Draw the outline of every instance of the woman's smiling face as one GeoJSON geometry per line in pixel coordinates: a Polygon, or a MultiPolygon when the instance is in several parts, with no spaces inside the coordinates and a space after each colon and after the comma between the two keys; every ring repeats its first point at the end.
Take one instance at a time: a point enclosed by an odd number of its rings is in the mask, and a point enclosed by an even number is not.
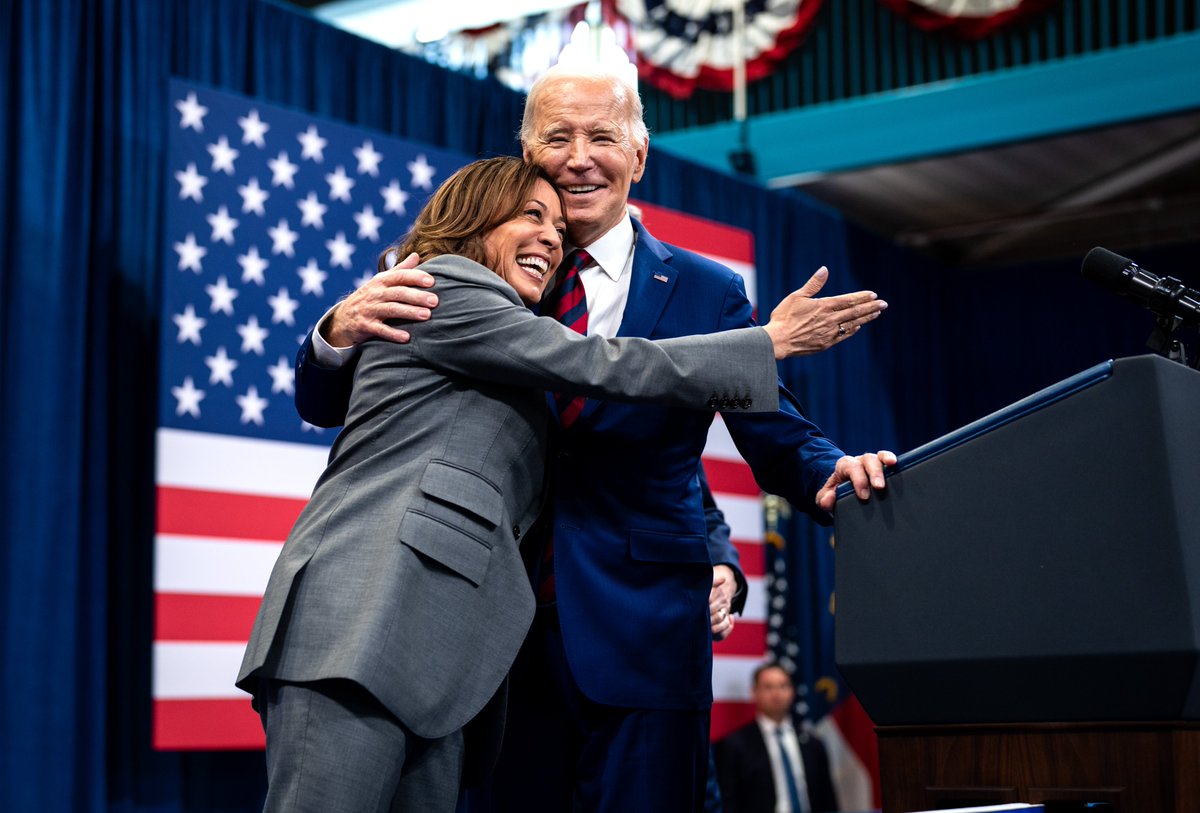
{"type": "Polygon", "coordinates": [[[484,246],[492,269],[512,286],[524,302],[531,306],[539,303],[562,259],[562,247],[565,225],[559,197],[549,183],[540,179],[535,186],[530,200],[525,202],[517,216],[496,227],[484,237],[484,246]]]}

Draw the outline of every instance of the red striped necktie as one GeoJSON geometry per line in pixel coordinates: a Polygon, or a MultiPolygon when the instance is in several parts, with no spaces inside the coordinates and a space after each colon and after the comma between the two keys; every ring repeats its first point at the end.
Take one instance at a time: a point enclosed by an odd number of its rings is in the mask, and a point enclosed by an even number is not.
{"type": "MultiPolygon", "coordinates": [[[[574,249],[561,266],[551,305],[546,315],[551,316],[582,335],[587,335],[588,311],[585,291],[578,273],[591,262],[591,257],[584,249],[574,249]]],[[[587,398],[556,392],[554,398],[561,426],[570,427],[578,417],[587,398]]]]}
{"type": "MultiPolygon", "coordinates": [[[[575,249],[560,266],[558,280],[545,315],[552,317],[584,336],[587,332],[588,316],[586,297],[579,273],[592,259],[584,249],[575,249]]],[[[554,601],[556,594],[554,571],[554,544],[551,530],[546,541],[535,583],[535,593],[539,603],[546,604],[554,601]]],[[[553,396],[560,424],[563,428],[570,427],[583,409],[586,398],[555,392],[553,396]]]]}

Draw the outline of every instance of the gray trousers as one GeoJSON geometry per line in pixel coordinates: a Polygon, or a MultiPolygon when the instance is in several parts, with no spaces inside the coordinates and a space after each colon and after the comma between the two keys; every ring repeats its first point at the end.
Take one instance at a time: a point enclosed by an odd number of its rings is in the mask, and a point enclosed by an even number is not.
{"type": "Polygon", "coordinates": [[[454,813],[462,771],[464,751],[461,730],[438,740],[426,740],[411,733],[367,691],[353,681],[331,680],[308,683],[265,682],[258,702],[265,732],[268,787],[264,813],[397,813],[409,811],[454,813]]]}

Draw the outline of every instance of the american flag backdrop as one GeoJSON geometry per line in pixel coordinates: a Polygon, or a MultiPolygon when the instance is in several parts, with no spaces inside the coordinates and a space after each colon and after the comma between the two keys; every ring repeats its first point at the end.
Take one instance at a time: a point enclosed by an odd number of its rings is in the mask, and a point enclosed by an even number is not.
{"type": "Polygon", "coordinates": [[[163,258],[162,365],[156,471],[157,503],[154,579],[156,610],[153,660],[154,746],[163,749],[261,747],[263,734],[245,696],[232,685],[269,572],[285,538],[323,468],[334,433],[303,424],[293,406],[293,361],[301,339],[332,303],[373,273],[379,250],[405,231],[430,192],[468,157],[175,80],[170,86],[167,211],[163,258]]]}
{"type": "MultiPolygon", "coordinates": [[[[245,695],[232,684],[275,557],[323,468],[335,433],[304,425],[293,408],[293,359],[302,339],[332,303],[373,273],[378,251],[408,228],[429,192],[469,158],[189,83],[172,81],[169,145],[156,477],[157,507],[154,574],[153,745],[161,750],[261,748],[261,726],[245,695]]],[[[711,432],[704,463],[718,503],[725,511],[750,584],[748,607],[732,638],[716,645],[714,735],[751,718],[749,674],[764,655],[766,596],[763,586],[763,522],[758,488],[718,417],[711,432]]],[[[751,233],[639,202],[645,223],[658,238],[712,257],[742,274],[754,299],[753,243],[751,233]]]]}

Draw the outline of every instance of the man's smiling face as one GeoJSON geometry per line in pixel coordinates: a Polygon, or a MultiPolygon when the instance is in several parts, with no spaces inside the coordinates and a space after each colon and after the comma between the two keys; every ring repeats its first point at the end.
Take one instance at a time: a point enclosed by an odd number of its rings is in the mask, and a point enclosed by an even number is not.
{"type": "Polygon", "coordinates": [[[631,103],[617,94],[612,82],[603,78],[563,77],[549,82],[539,95],[532,115],[533,129],[525,144],[525,158],[543,167],[561,191],[565,200],[568,235],[573,245],[580,247],[589,245],[617,224],[625,215],[631,185],[640,180],[645,166],[647,143],[634,141],[631,103]]]}

